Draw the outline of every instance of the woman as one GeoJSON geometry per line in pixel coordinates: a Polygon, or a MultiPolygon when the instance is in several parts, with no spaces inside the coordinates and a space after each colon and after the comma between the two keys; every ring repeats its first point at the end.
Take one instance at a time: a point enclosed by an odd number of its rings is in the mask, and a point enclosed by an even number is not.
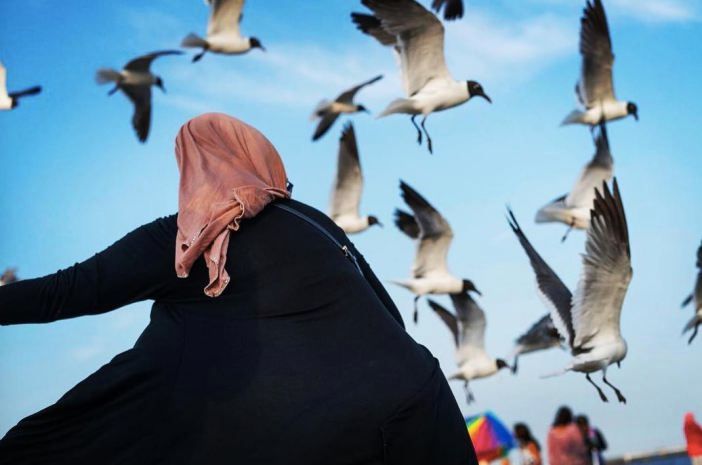
{"type": "Polygon", "coordinates": [[[406,334],[398,310],[363,258],[331,220],[317,210],[289,199],[285,170],[276,150],[258,130],[224,114],[205,114],[184,124],[176,138],[176,156],[181,174],[178,214],[142,226],[93,258],[52,275],[0,287],[0,324],[42,323],[83,315],[103,313],[139,300],[154,299],[150,323],[135,344],[64,395],[57,403],[21,421],[0,442],[0,463],[5,464],[371,464],[463,464],[476,462],[461,414],[434,357],[406,334]]]}
{"type": "Polygon", "coordinates": [[[589,452],[589,463],[596,465],[604,465],[605,461],[602,452],[606,450],[608,446],[607,442],[601,431],[597,428],[590,426],[589,419],[586,415],[581,414],[576,417],[575,422],[579,429],[584,440],[586,447],[589,452]]]}
{"type": "Polygon", "coordinates": [[[696,422],[692,412],[686,412],[684,419],[684,432],[686,440],[686,449],[692,465],[702,465],[702,427],[696,422]]]}
{"type": "Polygon", "coordinates": [[[518,423],[514,425],[513,431],[519,445],[522,465],[542,465],[541,450],[540,444],[533,436],[527,425],[523,423],[518,423]]]}
{"type": "Polygon", "coordinates": [[[573,414],[569,407],[561,406],[557,412],[553,423],[547,437],[548,449],[548,457],[549,465],[589,465],[588,455],[588,451],[580,431],[577,426],[573,421],[573,414]]]}

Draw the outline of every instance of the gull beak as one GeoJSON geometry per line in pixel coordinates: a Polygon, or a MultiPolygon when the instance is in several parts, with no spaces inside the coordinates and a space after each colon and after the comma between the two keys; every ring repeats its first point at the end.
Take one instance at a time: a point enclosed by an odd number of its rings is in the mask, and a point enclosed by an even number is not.
{"type": "Polygon", "coordinates": [[[640,121],[639,120],[638,112],[634,113],[633,115],[636,121],[640,121]]]}
{"type": "Polygon", "coordinates": [[[483,93],[477,95],[483,98],[488,101],[488,102],[492,104],[492,102],[491,98],[487,95],[483,93]]]}

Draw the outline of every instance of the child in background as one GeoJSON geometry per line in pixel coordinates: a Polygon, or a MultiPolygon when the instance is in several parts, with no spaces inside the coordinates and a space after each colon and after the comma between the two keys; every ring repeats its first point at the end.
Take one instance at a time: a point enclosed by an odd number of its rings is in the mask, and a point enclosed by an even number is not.
{"type": "Polygon", "coordinates": [[[515,424],[513,429],[514,435],[517,439],[519,444],[521,457],[521,465],[542,465],[541,450],[540,444],[532,435],[530,430],[526,424],[522,423],[515,424]]]}

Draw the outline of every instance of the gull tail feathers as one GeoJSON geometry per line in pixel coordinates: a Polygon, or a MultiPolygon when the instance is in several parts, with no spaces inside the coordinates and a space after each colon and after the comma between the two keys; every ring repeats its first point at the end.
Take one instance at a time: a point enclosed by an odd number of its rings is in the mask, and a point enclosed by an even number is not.
{"type": "Polygon", "coordinates": [[[181,42],[181,47],[202,48],[207,47],[207,41],[204,39],[193,33],[189,33],[181,42]]]}
{"type": "Polygon", "coordinates": [[[572,370],[572,365],[561,369],[554,372],[548,373],[540,376],[541,379],[552,378],[552,377],[561,376],[572,370]]]}
{"type": "Polygon", "coordinates": [[[408,282],[399,280],[388,280],[388,282],[399,286],[408,289],[410,289],[410,285],[408,282]]]}
{"type": "Polygon", "coordinates": [[[414,109],[413,101],[410,99],[402,98],[398,98],[391,102],[376,118],[381,118],[391,114],[398,113],[408,113],[414,109]]]}
{"type": "Polygon", "coordinates": [[[582,123],[583,121],[584,112],[579,110],[574,110],[570,113],[569,113],[561,123],[561,126],[572,124],[582,123]]]}
{"type": "Polygon", "coordinates": [[[105,84],[111,82],[119,82],[121,78],[121,74],[117,71],[113,69],[107,68],[102,68],[97,71],[96,76],[96,80],[98,84],[105,84]]]}
{"type": "Polygon", "coordinates": [[[687,323],[683,329],[682,334],[684,334],[689,331],[693,329],[696,326],[702,324],[702,316],[701,316],[697,314],[691,318],[687,323]]]}

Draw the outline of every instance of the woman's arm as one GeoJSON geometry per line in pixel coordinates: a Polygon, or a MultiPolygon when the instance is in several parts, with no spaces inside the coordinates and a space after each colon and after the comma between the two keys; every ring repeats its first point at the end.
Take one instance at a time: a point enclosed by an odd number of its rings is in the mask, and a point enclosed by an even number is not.
{"type": "Polygon", "coordinates": [[[177,226],[174,217],[157,220],[134,230],[108,248],[85,261],[41,278],[28,279],[0,287],[0,324],[43,323],[85,315],[103,313],[136,301],[157,298],[165,294],[177,279],[174,268],[174,240],[177,226]]]}

